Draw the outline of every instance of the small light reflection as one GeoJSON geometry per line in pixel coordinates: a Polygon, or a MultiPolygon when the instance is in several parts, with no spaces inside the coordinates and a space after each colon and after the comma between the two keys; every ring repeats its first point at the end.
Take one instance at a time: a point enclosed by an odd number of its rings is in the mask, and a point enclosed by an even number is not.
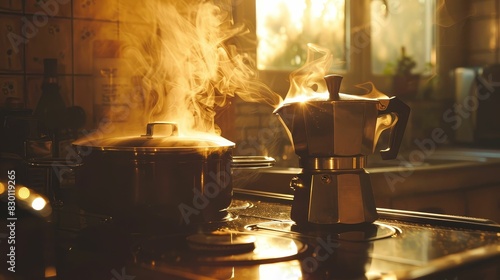
{"type": "Polygon", "coordinates": [[[297,254],[298,250],[297,245],[292,239],[288,243],[282,242],[278,244],[279,246],[274,245],[276,244],[271,244],[272,240],[270,240],[263,238],[256,238],[255,245],[256,249],[254,251],[255,255],[265,258],[272,258],[276,257],[289,256],[297,254]]]}
{"type": "Polygon", "coordinates": [[[17,191],[17,194],[19,199],[23,200],[27,199],[30,195],[31,193],[29,189],[23,186],[24,187],[20,187],[17,191]]]}
{"type": "Polygon", "coordinates": [[[33,209],[39,211],[43,209],[46,205],[47,203],[44,198],[40,197],[38,197],[33,200],[31,205],[33,209]]]}

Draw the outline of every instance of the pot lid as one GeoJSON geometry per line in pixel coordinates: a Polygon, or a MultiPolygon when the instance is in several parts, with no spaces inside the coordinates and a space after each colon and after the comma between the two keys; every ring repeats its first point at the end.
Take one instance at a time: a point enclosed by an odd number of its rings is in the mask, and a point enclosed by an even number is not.
{"type": "Polygon", "coordinates": [[[226,149],[234,147],[234,143],[222,137],[206,133],[198,133],[194,136],[182,136],[178,135],[178,129],[176,124],[171,122],[156,122],[147,124],[147,130],[145,135],[135,136],[100,138],[85,137],[74,142],[73,145],[78,146],[82,146],[100,150],[133,151],[149,151],[158,152],[163,151],[168,152],[187,151],[210,150],[226,149]],[[157,129],[157,133],[153,132],[157,129]]]}

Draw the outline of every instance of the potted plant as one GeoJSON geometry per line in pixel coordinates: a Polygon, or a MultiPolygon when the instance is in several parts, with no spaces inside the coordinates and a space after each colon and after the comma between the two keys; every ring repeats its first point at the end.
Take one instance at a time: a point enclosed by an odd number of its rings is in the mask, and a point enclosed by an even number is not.
{"type": "Polygon", "coordinates": [[[393,94],[400,97],[415,97],[417,93],[420,79],[420,74],[413,73],[414,69],[417,65],[416,61],[410,56],[406,55],[405,48],[404,45],[401,49],[401,56],[397,60],[395,64],[389,63],[386,67],[386,73],[390,73],[393,74],[393,78],[392,85],[393,94]]]}

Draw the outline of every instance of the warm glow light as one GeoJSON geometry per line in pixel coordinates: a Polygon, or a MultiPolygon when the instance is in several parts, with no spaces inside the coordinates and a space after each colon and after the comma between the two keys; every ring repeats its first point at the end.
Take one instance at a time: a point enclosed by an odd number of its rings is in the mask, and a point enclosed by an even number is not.
{"type": "Polygon", "coordinates": [[[290,241],[287,245],[283,244],[279,248],[267,243],[269,240],[262,238],[257,238],[255,242],[255,248],[254,253],[256,256],[260,256],[268,258],[278,257],[284,255],[292,255],[296,254],[298,250],[297,245],[294,241],[290,241]]]}
{"type": "Polygon", "coordinates": [[[40,197],[38,197],[33,200],[31,205],[33,209],[39,211],[43,209],[46,205],[47,203],[44,198],[40,197]]]}
{"type": "Polygon", "coordinates": [[[328,48],[335,55],[335,65],[345,65],[345,32],[346,28],[345,21],[345,0],[275,0],[271,1],[263,0],[256,0],[256,30],[258,39],[257,58],[258,69],[295,69],[305,63],[308,43],[314,43],[328,48]]]}
{"type": "Polygon", "coordinates": [[[298,279],[302,279],[302,275],[300,262],[296,260],[295,261],[275,263],[271,264],[264,264],[259,266],[259,280],[268,279],[272,280],[279,279],[285,279],[289,280],[298,279]]]}
{"type": "Polygon", "coordinates": [[[126,75],[141,77],[140,87],[141,91],[138,101],[130,98],[130,114],[129,119],[138,124],[113,122],[117,135],[134,127],[143,129],[146,123],[165,121],[175,122],[182,133],[192,135],[198,133],[209,133],[213,135],[220,135],[220,128],[215,123],[216,108],[223,108],[229,104],[230,97],[238,96],[246,102],[256,102],[276,107],[281,101],[281,97],[256,78],[252,59],[248,54],[240,53],[230,38],[241,36],[245,37],[247,28],[241,25],[234,25],[231,13],[225,4],[219,6],[221,1],[199,1],[178,0],[174,1],[120,1],[120,15],[127,19],[120,23],[120,41],[123,46],[123,58],[120,70],[126,75]]]}
{"type": "Polygon", "coordinates": [[[490,29],[489,27],[490,34],[489,39],[490,37],[489,46],[491,50],[495,50],[497,47],[497,41],[498,40],[494,39],[498,37],[497,34],[498,33],[497,24],[490,24],[490,29]]]}
{"type": "Polygon", "coordinates": [[[4,193],[6,190],[6,188],[4,184],[0,182],[0,195],[4,193]]]}
{"type": "Polygon", "coordinates": [[[17,194],[19,199],[23,200],[27,199],[30,195],[30,190],[28,188],[24,187],[20,187],[17,191],[17,194]]]}
{"type": "Polygon", "coordinates": [[[55,267],[53,266],[49,266],[45,268],[45,277],[47,278],[51,277],[55,277],[57,276],[57,272],[55,267]]]}

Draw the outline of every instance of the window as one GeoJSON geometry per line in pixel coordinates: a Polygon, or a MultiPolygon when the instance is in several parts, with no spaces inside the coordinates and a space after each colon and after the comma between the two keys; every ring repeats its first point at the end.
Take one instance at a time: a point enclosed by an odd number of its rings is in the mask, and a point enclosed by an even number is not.
{"type": "Polygon", "coordinates": [[[306,59],[308,42],[330,49],[334,59],[332,68],[337,70],[346,68],[346,9],[344,0],[324,0],[320,1],[308,0],[256,0],[256,30],[258,42],[257,53],[257,65],[260,70],[293,70],[303,65],[306,59]]]}
{"type": "Polygon", "coordinates": [[[414,71],[420,73],[424,73],[430,70],[429,66],[435,64],[435,55],[434,8],[434,0],[373,0],[371,3],[371,67],[373,74],[394,74],[395,70],[395,62],[404,52],[406,56],[410,56],[417,62],[414,71]]]}
{"type": "Polygon", "coordinates": [[[435,0],[363,0],[355,1],[333,0],[255,0],[255,22],[257,38],[257,65],[260,71],[282,71],[289,72],[301,66],[305,61],[308,43],[314,43],[331,50],[334,58],[332,71],[345,75],[353,84],[365,82],[370,80],[375,82],[383,76],[394,73],[394,67],[403,47],[408,55],[418,62],[413,72],[426,73],[436,61],[435,40],[435,0]]]}

